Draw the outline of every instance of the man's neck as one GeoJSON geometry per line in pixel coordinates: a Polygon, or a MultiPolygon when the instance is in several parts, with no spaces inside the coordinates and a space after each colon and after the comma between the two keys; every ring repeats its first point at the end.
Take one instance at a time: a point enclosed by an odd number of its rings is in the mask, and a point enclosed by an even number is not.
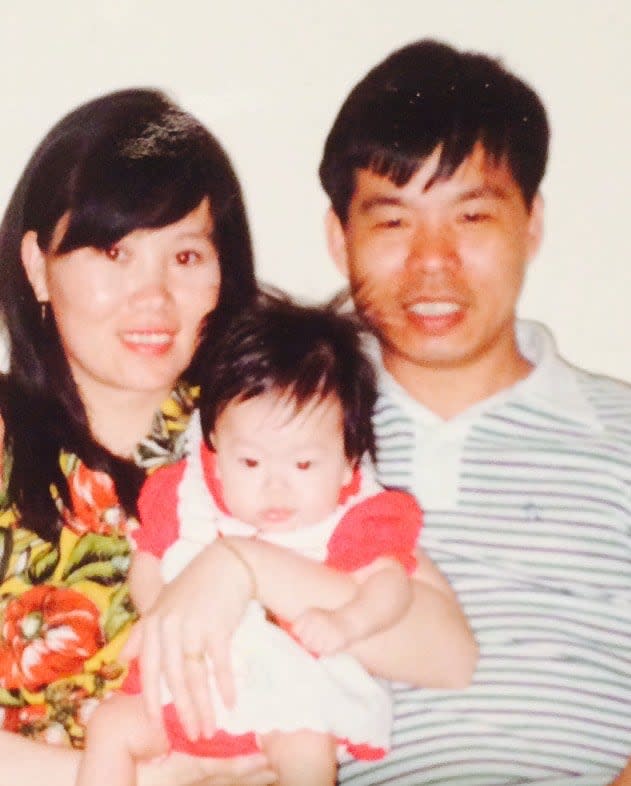
{"type": "Polygon", "coordinates": [[[499,363],[493,358],[479,359],[473,362],[458,365],[438,366],[422,365],[396,355],[390,355],[384,350],[383,357],[384,366],[400,386],[414,399],[445,420],[452,419],[476,404],[512,386],[529,375],[533,365],[517,351],[510,357],[499,363]]]}

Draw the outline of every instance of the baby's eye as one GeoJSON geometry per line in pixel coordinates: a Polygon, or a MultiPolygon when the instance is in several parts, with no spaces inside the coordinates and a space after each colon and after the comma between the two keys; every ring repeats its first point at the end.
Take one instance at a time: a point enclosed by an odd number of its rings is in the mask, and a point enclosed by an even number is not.
{"type": "Polygon", "coordinates": [[[258,460],[246,457],[241,459],[241,461],[245,467],[250,468],[254,468],[258,466],[259,464],[258,460]]]}
{"type": "Polygon", "coordinates": [[[300,461],[296,462],[296,467],[300,470],[308,470],[312,465],[312,461],[308,460],[304,461],[300,461]]]}

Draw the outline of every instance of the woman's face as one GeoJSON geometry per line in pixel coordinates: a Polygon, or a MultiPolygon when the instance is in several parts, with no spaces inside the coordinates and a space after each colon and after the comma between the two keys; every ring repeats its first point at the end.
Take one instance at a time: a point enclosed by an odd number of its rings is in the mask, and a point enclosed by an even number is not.
{"type": "Polygon", "coordinates": [[[134,230],[106,251],[87,246],[58,256],[54,251],[63,235],[67,219],[62,218],[53,237],[52,253],[41,252],[34,232],[27,233],[23,241],[23,260],[38,301],[49,301],[72,372],[87,408],[111,403],[112,395],[145,393],[153,399],[167,395],[192,358],[203,318],[217,305],[220,281],[218,256],[212,240],[213,222],[208,198],[179,221],[161,228],[134,230]]]}

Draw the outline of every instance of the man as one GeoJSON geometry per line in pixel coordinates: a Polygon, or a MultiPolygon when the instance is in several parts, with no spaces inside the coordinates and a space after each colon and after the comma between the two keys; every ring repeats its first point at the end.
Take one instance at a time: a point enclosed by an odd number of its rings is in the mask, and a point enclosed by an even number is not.
{"type": "Polygon", "coordinates": [[[612,781],[631,753],[631,389],[622,383],[589,375],[566,364],[557,356],[551,335],[541,326],[517,321],[515,311],[527,265],[541,241],[543,205],[538,189],[545,170],[549,134],[545,111],[535,92],[493,60],[423,40],[394,53],[365,77],[346,99],[327,140],[319,175],[333,205],[327,217],[328,243],[337,265],[348,277],[356,307],[378,340],[382,365],[380,402],[375,416],[381,481],[415,492],[427,512],[422,544],[455,587],[478,639],[482,655],[472,687],[461,692],[396,688],[396,719],[392,753],[382,764],[342,766],[342,784],[456,784],[479,785],[533,783],[560,786],[602,786],[612,781]]]}

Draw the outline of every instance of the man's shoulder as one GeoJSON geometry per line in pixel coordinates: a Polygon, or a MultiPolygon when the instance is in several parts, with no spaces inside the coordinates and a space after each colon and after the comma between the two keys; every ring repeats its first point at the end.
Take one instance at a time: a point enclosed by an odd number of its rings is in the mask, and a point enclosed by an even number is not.
{"type": "Polygon", "coordinates": [[[631,441],[631,384],[624,381],[607,376],[592,373],[581,368],[572,368],[578,386],[582,394],[593,410],[598,421],[606,430],[615,429],[621,429],[631,441]]]}

